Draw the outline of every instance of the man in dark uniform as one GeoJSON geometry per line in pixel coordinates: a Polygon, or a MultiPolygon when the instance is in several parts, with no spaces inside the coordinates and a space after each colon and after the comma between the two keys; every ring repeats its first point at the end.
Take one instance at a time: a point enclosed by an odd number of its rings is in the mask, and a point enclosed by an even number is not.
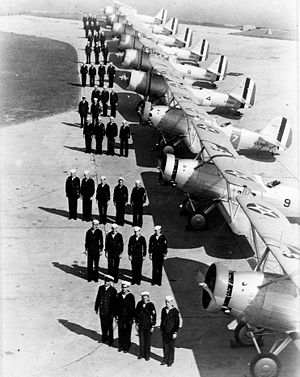
{"type": "Polygon", "coordinates": [[[88,16],[88,20],[89,26],[91,24],[92,20],[92,15],[90,12],[88,16]]]}
{"type": "Polygon", "coordinates": [[[103,57],[104,65],[106,65],[107,64],[108,52],[109,54],[108,47],[106,40],[101,48],[102,53],[103,57]]]}
{"type": "Polygon", "coordinates": [[[86,59],[86,64],[90,64],[91,62],[90,58],[91,56],[91,51],[92,49],[90,43],[88,42],[85,47],[86,59]]]}
{"type": "Polygon", "coordinates": [[[102,334],[102,343],[108,343],[109,346],[113,346],[113,318],[115,315],[116,298],[117,292],[115,288],[110,284],[114,280],[112,276],[108,275],[104,275],[104,284],[99,287],[94,307],[96,314],[99,314],[102,334]]]}
{"type": "Polygon", "coordinates": [[[124,225],[125,207],[128,201],[128,190],[126,186],[124,184],[124,179],[125,178],[121,177],[118,180],[118,185],[114,187],[113,200],[114,204],[116,208],[116,212],[115,221],[117,224],[122,226],[124,225]]]}
{"type": "Polygon", "coordinates": [[[105,32],[101,31],[99,37],[100,37],[101,49],[104,47],[104,43],[106,42],[106,38],[104,33],[105,32]]]}
{"type": "Polygon", "coordinates": [[[123,119],[119,134],[120,142],[120,157],[124,155],[126,157],[128,157],[128,141],[130,137],[130,129],[126,121],[124,120],[123,119]]]}
{"type": "Polygon", "coordinates": [[[115,92],[113,88],[111,90],[110,97],[110,101],[111,111],[110,116],[115,117],[116,117],[116,112],[118,100],[118,94],[115,92]]]}
{"type": "Polygon", "coordinates": [[[88,36],[89,26],[88,21],[84,21],[83,28],[84,26],[85,34],[85,38],[89,37],[88,36]]]}
{"type": "Polygon", "coordinates": [[[171,296],[166,296],[165,300],[166,306],[162,309],[161,314],[161,322],[160,327],[162,336],[163,350],[163,360],[161,366],[167,364],[168,367],[171,367],[174,361],[175,349],[175,340],[177,337],[177,333],[179,329],[179,311],[173,306],[174,298],[171,296]]]}
{"type": "Polygon", "coordinates": [[[87,120],[87,118],[89,110],[89,106],[87,100],[86,102],[86,97],[83,96],[82,99],[83,100],[79,102],[78,109],[78,113],[80,114],[81,124],[81,128],[86,124],[87,120]]]}
{"type": "Polygon", "coordinates": [[[95,86],[92,92],[91,97],[91,99],[92,103],[95,97],[98,101],[99,103],[101,95],[100,91],[97,86],[95,86]]]}
{"type": "Polygon", "coordinates": [[[146,291],[141,293],[141,301],[139,301],[136,307],[135,313],[135,317],[136,329],[138,333],[139,337],[139,354],[138,359],[142,359],[144,357],[146,361],[150,360],[151,343],[152,333],[154,332],[154,328],[156,323],[156,310],[154,304],[150,300],[150,293],[146,291]]]}
{"type": "Polygon", "coordinates": [[[89,119],[87,121],[84,126],[83,130],[83,134],[85,139],[85,145],[86,149],[85,153],[91,153],[92,151],[92,140],[93,134],[94,129],[92,124],[89,119]]]}
{"type": "Polygon", "coordinates": [[[146,201],[146,194],[145,190],[142,186],[141,180],[136,180],[135,182],[135,186],[132,191],[131,196],[130,202],[132,207],[133,217],[133,224],[131,225],[135,226],[142,227],[143,223],[143,207],[146,201]]]}
{"type": "Polygon", "coordinates": [[[91,87],[95,86],[95,77],[97,73],[96,69],[93,64],[94,63],[92,63],[89,69],[90,85],[91,87]]]}
{"type": "Polygon", "coordinates": [[[90,24],[90,30],[92,34],[93,38],[94,36],[95,28],[95,24],[93,20],[92,21],[90,24]]]}
{"type": "Polygon", "coordinates": [[[95,96],[91,105],[90,112],[92,116],[92,125],[94,126],[98,125],[99,120],[99,116],[101,112],[100,105],[98,100],[95,96]]]}
{"type": "Polygon", "coordinates": [[[66,181],[65,188],[66,197],[68,198],[69,214],[69,220],[72,219],[77,219],[77,203],[78,199],[80,196],[80,179],[76,176],[76,172],[75,168],[70,170],[70,175],[67,179],[66,181]]]}
{"type": "MultiPolygon", "coordinates": [[[[99,38],[100,26],[100,22],[97,20],[95,23],[95,31],[97,34],[99,38]]],[[[100,42],[100,37],[99,40],[100,42]]]]}
{"type": "Polygon", "coordinates": [[[109,99],[109,92],[108,92],[106,87],[104,86],[102,91],[100,99],[102,104],[103,111],[102,115],[105,116],[107,116],[108,103],[109,99]]]}
{"type": "Polygon", "coordinates": [[[95,64],[98,65],[99,63],[99,59],[100,51],[101,51],[99,43],[96,43],[94,47],[95,60],[95,64]]]}
{"type": "Polygon", "coordinates": [[[87,278],[88,282],[93,281],[98,282],[98,274],[99,260],[102,253],[103,247],[103,237],[102,230],[98,229],[99,221],[95,219],[92,222],[92,227],[86,232],[85,243],[85,248],[87,255],[87,278]]]}
{"type": "Polygon", "coordinates": [[[99,214],[99,219],[100,223],[106,225],[107,221],[107,213],[108,203],[110,199],[110,188],[108,184],[106,182],[106,178],[105,176],[101,176],[99,185],[98,185],[96,193],[96,200],[98,204],[99,214]]]}
{"type": "Polygon", "coordinates": [[[155,232],[154,234],[150,236],[149,243],[149,257],[152,262],[152,285],[157,285],[161,286],[162,276],[162,270],[164,259],[167,254],[168,250],[167,241],[166,237],[161,233],[161,226],[157,224],[154,228],[155,232]]]}
{"type": "Polygon", "coordinates": [[[83,23],[84,26],[85,22],[89,21],[88,20],[87,14],[85,12],[82,19],[83,23]]]}
{"type": "Polygon", "coordinates": [[[116,72],[116,70],[112,63],[113,62],[110,62],[108,67],[107,70],[108,77],[109,83],[109,88],[112,88],[113,86],[115,76],[116,72]]]}
{"type": "Polygon", "coordinates": [[[114,117],[110,117],[110,120],[106,127],[107,145],[107,155],[111,155],[114,156],[115,150],[115,138],[118,134],[118,129],[117,125],[114,121],[114,117]]]}
{"type": "Polygon", "coordinates": [[[82,86],[85,87],[86,85],[86,79],[88,72],[88,68],[84,62],[83,62],[80,69],[81,78],[82,86]]]}
{"type": "Polygon", "coordinates": [[[92,198],[95,192],[95,185],[94,181],[89,175],[89,171],[85,169],[84,174],[84,178],[82,179],[80,192],[82,197],[82,212],[83,214],[82,221],[91,221],[92,219],[92,198]]]}
{"type": "Polygon", "coordinates": [[[134,318],[135,312],[135,299],[133,294],[129,290],[130,283],[124,281],[121,285],[121,291],[117,294],[116,305],[116,317],[118,324],[118,328],[119,346],[118,351],[126,353],[130,350],[131,342],[131,336],[132,326],[134,318]]]}
{"type": "Polygon", "coordinates": [[[102,155],[102,147],[103,139],[105,135],[105,126],[103,122],[102,123],[102,118],[100,117],[98,122],[94,128],[94,132],[96,144],[96,154],[98,154],[102,155]]]}
{"type": "Polygon", "coordinates": [[[92,46],[94,38],[91,30],[89,29],[88,35],[87,39],[90,46],[92,52],[92,46]]]}
{"type": "Polygon", "coordinates": [[[105,255],[108,261],[108,274],[114,276],[114,282],[117,283],[119,278],[119,265],[122,255],[124,248],[123,237],[118,231],[118,225],[114,223],[111,225],[112,230],[106,235],[105,248],[105,255]]]}
{"type": "Polygon", "coordinates": [[[99,82],[99,86],[102,87],[104,86],[104,79],[106,72],[105,65],[104,67],[103,62],[100,62],[100,64],[98,68],[99,82]]]}
{"type": "Polygon", "coordinates": [[[130,237],[128,245],[128,257],[131,262],[132,270],[132,279],[131,283],[132,285],[136,284],[140,285],[142,276],[142,265],[145,258],[147,250],[145,237],[141,235],[141,231],[140,227],[134,226],[134,234],[130,237]]]}

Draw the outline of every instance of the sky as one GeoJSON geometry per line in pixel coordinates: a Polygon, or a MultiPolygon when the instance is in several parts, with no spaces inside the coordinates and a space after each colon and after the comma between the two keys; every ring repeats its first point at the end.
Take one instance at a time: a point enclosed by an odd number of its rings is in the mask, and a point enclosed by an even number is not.
{"type": "MultiPolygon", "coordinates": [[[[297,0],[214,0],[210,1],[196,0],[125,0],[125,3],[136,8],[139,13],[154,15],[157,11],[163,7],[167,8],[169,16],[176,16],[181,19],[191,21],[208,22],[239,25],[249,24],[257,26],[263,26],[271,28],[294,30],[296,29],[298,11],[297,6],[297,0]]],[[[111,0],[105,0],[101,1],[97,0],[1,0],[0,5],[1,12],[6,12],[39,11],[86,12],[96,13],[105,6],[114,4],[111,0]]]]}

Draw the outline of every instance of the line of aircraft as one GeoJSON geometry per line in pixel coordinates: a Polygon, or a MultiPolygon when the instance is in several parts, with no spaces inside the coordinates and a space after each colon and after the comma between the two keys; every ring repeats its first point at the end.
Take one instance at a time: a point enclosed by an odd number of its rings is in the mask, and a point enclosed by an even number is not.
{"type": "Polygon", "coordinates": [[[209,42],[203,38],[195,47],[191,47],[193,32],[189,27],[178,35],[178,19],[173,17],[167,22],[167,9],[162,9],[153,17],[138,14],[136,10],[116,0],[115,7],[105,7],[106,22],[114,37],[118,39],[124,67],[131,70],[119,78],[127,83],[129,89],[143,96],[143,100],[139,110],[141,124],[153,126],[160,134],[159,144],[164,154],[159,167],[161,180],[179,188],[188,195],[182,205],[182,210],[188,214],[189,227],[202,230],[209,220],[209,213],[217,207],[234,233],[250,239],[257,258],[256,268],[251,272],[233,271],[218,262],[209,267],[205,277],[199,272],[196,278],[202,290],[202,305],[205,310],[215,313],[222,311],[235,319],[228,327],[233,330],[236,343],[245,346],[254,345],[258,353],[250,363],[250,371],[253,377],[279,377],[281,367],[278,356],[292,340],[300,350],[299,332],[300,328],[299,314],[300,302],[300,234],[299,227],[288,220],[299,217],[299,188],[297,182],[293,187],[284,184],[276,177],[265,184],[261,175],[251,173],[245,163],[245,154],[266,152],[275,156],[285,151],[292,144],[292,127],[287,118],[281,116],[275,117],[260,131],[252,131],[238,127],[230,122],[221,123],[207,113],[203,107],[227,107],[241,116],[239,109],[253,107],[255,102],[256,84],[252,78],[246,77],[238,87],[228,94],[214,91],[215,83],[226,78],[228,60],[222,53],[205,69],[199,65],[209,57],[209,42]],[[268,352],[261,352],[261,337],[267,333],[276,334],[277,339],[268,352]],[[176,157],[176,148],[182,142],[195,157],[183,159],[176,157]],[[206,89],[194,85],[198,81],[211,83],[213,89],[206,89]],[[280,273],[269,272],[268,268],[276,260],[280,273]]]}

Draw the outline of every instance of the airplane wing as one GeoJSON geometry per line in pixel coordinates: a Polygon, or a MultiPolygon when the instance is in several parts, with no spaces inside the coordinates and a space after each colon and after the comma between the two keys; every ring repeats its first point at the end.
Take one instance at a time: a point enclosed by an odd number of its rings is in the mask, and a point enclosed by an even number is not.
{"type": "Polygon", "coordinates": [[[246,195],[238,195],[237,200],[240,205],[254,227],[256,231],[267,246],[280,265],[285,274],[291,279],[298,289],[300,289],[300,228],[298,225],[289,223],[286,217],[277,209],[273,206],[264,202],[260,199],[246,195]]]}
{"type": "Polygon", "coordinates": [[[194,121],[193,123],[199,138],[207,153],[227,183],[237,186],[246,187],[254,191],[265,191],[254,175],[249,173],[245,165],[245,157],[238,155],[236,151],[233,147],[230,141],[224,132],[211,124],[205,124],[205,122],[198,122],[194,121]]]}

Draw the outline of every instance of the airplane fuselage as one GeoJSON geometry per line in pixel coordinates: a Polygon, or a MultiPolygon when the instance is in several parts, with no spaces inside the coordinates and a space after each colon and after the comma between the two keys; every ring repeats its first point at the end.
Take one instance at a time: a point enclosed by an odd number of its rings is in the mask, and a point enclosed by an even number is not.
{"type": "Polygon", "coordinates": [[[189,89],[197,99],[197,104],[201,106],[216,107],[222,107],[231,108],[235,110],[239,109],[241,106],[241,102],[235,99],[229,95],[228,94],[216,92],[212,90],[202,88],[196,89],[192,87],[189,88],[189,89]]]}
{"type": "Polygon", "coordinates": [[[214,82],[217,80],[217,75],[205,69],[191,65],[181,64],[173,60],[169,60],[170,63],[174,69],[182,74],[182,76],[196,81],[197,80],[205,81],[214,82]]]}

